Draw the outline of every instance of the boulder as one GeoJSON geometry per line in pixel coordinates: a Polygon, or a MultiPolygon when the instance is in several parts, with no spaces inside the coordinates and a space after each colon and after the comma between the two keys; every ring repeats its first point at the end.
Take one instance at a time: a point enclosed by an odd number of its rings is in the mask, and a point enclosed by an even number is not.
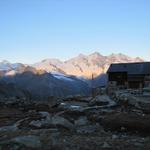
{"type": "Polygon", "coordinates": [[[82,116],[80,117],[76,120],[75,120],[74,124],[75,122],[75,126],[81,126],[89,124],[89,121],[88,121],[86,116],[82,116]]]}
{"type": "Polygon", "coordinates": [[[55,116],[50,115],[48,112],[40,112],[40,113],[44,118],[40,120],[32,120],[29,125],[33,127],[39,128],[48,127],[62,127],[66,129],[73,130],[74,127],[72,123],[63,117],[55,115],[55,116]]]}
{"type": "Polygon", "coordinates": [[[110,149],[112,147],[106,142],[104,142],[102,146],[102,148],[106,149],[110,149]]]}
{"type": "Polygon", "coordinates": [[[113,106],[117,104],[111,99],[110,98],[109,96],[105,95],[98,95],[100,96],[96,96],[94,99],[93,98],[89,104],[89,106],[96,106],[94,105],[99,106],[113,106]]]}
{"type": "Polygon", "coordinates": [[[72,130],[74,129],[74,127],[72,123],[66,119],[60,116],[56,116],[52,117],[52,121],[51,119],[52,122],[51,123],[56,126],[61,126],[67,129],[72,130]]]}
{"type": "Polygon", "coordinates": [[[17,131],[18,129],[19,128],[15,125],[11,125],[13,126],[5,126],[0,128],[0,132],[6,132],[13,131],[17,131]]]}
{"type": "Polygon", "coordinates": [[[76,132],[80,134],[91,134],[97,132],[100,127],[97,123],[96,125],[94,124],[90,125],[80,126],[76,128],[76,132]]]}
{"type": "Polygon", "coordinates": [[[39,137],[37,136],[30,135],[26,136],[20,136],[12,139],[11,142],[16,143],[20,145],[22,145],[28,148],[36,148],[34,149],[39,148],[43,147],[42,146],[42,144],[39,137]]]}
{"type": "Polygon", "coordinates": [[[135,96],[131,94],[126,90],[122,90],[124,91],[116,91],[114,97],[114,99],[117,103],[122,105],[122,103],[123,105],[125,101],[126,103],[127,101],[128,105],[135,106],[137,104],[138,98],[135,96]]]}

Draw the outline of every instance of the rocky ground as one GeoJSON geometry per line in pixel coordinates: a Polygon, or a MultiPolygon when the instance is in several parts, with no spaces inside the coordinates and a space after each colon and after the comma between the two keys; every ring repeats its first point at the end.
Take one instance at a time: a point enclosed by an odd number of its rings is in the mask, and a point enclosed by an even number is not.
{"type": "Polygon", "coordinates": [[[143,104],[138,98],[128,94],[125,95],[125,92],[121,92],[117,93],[111,98],[106,95],[96,96],[95,98],[87,97],[73,97],[62,99],[52,99],[48,101],[27,101],[23,99],[16,99],[14,98],[0,101],[0,150],[30,150],[34,149],[39,150],[105,150],[150,150],[150,115],[147,106],[146,111],[144,110],[146,103],[143,104]],[[127,106],[122,102],[127,100],[128,98],[130,101],[127,106]]]}

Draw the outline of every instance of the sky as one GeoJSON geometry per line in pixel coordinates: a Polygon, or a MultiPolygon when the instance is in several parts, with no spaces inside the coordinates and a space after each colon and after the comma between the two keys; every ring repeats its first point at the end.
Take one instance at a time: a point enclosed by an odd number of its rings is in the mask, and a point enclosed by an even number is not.
{"type": "Polygon", "coordinates": [[[104,55],[108,55],[112,53],[123,53],[133,57],[138,56],[150,61],[150,0],[0,0],[0,60],[7,60],[12,62],[33,63],[48,58],[58,58],[62,60],[65,60],[75,56],[81,53],[88,54],[97,51],[104,55]]]}

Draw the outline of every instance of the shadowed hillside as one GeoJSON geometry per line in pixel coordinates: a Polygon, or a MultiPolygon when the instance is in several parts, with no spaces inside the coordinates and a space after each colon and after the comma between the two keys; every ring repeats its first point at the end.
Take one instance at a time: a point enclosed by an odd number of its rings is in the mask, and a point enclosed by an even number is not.
{"type": "Polygon", "coordinates": [[[73,77],[63,77],[63,79],[60,78],[63,76],[56,76],[55,74],[55,78],[52,74],[48,73],[44,73],[40,74],[34,72],[28,71],[26,71],[20,74],[17,74],[13,76],[5,76],[0,79],[3,81],[4,81],[9,84],[10,83],[14,84],[16,87],[30,92],[33,98],[46,98],[51,96],[62,97],[66,96],[83,95],[89,95],[90,93],[90,89],[88,85],[89,84],[87,84],[81,80],[72,76],[73,77]]]}

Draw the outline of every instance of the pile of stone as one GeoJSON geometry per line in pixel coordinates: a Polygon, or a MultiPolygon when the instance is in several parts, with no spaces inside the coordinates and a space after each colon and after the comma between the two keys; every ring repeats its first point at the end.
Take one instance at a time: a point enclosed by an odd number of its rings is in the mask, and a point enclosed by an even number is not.
{"type": "Polygon", "coordinates": [[[119,90],[115,92],[113,96],[113,98],[118,104],[123,105],[124,105],[125,102],[127,102],[128,106],[131,106],[136,108],[137,109],[141,110],[145,113],[150,113],[150,97],[140,96],[142,95],[132,94],[134,93],[130,91],[132,90],[119,90]]]}
{"type": "MultiPolygon", "coordinates": [[[[13,100],[10,99],[6,101],[1,102],[0,109],[0,149],[3,150],[7,149],[16,150],[24,150],[28,149],[30,150],[34,149],[38,150],[61,149],[70,149],[77,150],[84,149],[89,150],[102,149],[121,149],[125,150],[138,149],[145,149],[149,150],[150,146],[149,141],[150,137],[143,139],[138,133],[149,133],[150,116],[145,114],[142,112],[138,114],[137,112],[120,112],[120,106],[116,105],[119,101],[123,101],[127,99],[131,101],[131,96],[126,93],[121,92],[116,94],[115,101],[111,99],[108,95],[98,95],[94,98],[90,97],[83,97],[79,96],[75,97],[70,97],[63,99],[50,98],[46,101],[28,101],[20,99],[20,101],[14,98],[13,100]],[[130,136],[130,133],[135,134],[130,136]],[[136,140],[133,142],[132,140],[136,140]]],[[[134,106],[134,103],[129,102],[134,106]]]]}

